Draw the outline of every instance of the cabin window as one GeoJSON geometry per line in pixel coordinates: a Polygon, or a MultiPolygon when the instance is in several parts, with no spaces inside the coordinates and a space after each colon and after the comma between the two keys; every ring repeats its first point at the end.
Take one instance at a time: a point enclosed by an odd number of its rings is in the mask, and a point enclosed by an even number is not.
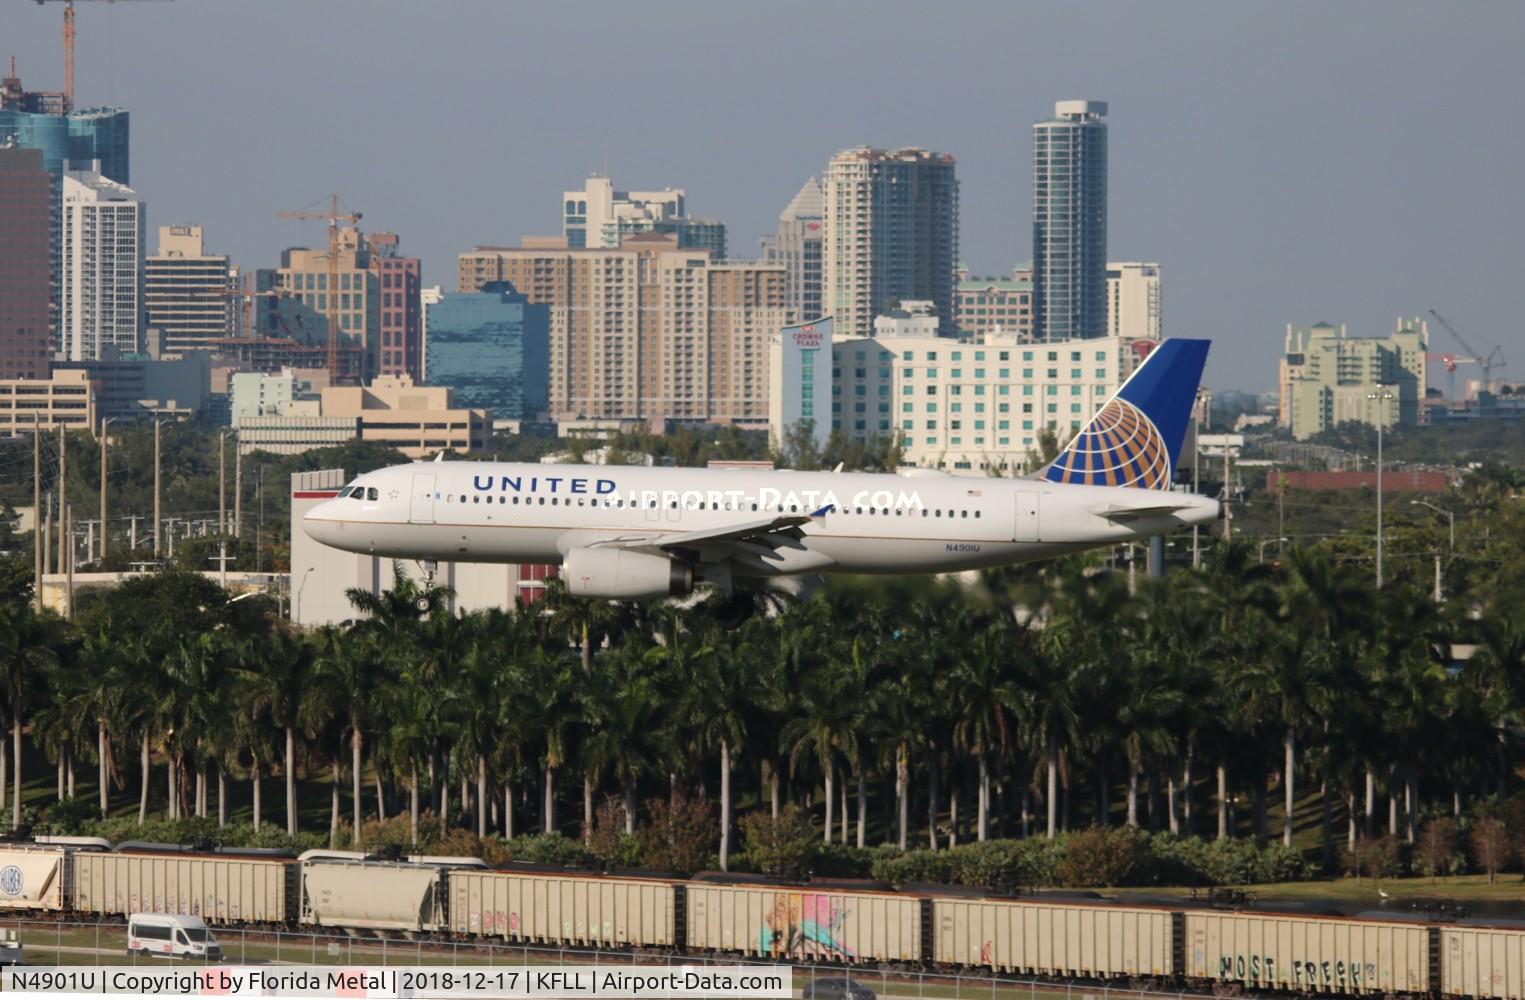
{"type": "Polygon", "coordinates": [[[478,495],[473,497],[472,500],[473,503],[480,503],[482,498],[478,495]]]}
{"type": "Polygon", "coordinates": [[[754,501],[751,505],[752,512],[756,512],[758,509],[758,505],[754,501]]]}
{"type": "Polygon", "coordinates": [[[545,498],[541,496],[538,500],[539,505],[545,505],[545,498]]]}
{"type": "Polygon", "coordinates": [[[959,515],[963,518],[968,518],[968,510],[962,510],[959,515]]]}
{"type": "Polygon", "coordinates": [[[981,515],[981,511],[977,510],[975,512],[975,517],[978,519],[981,515]]]}

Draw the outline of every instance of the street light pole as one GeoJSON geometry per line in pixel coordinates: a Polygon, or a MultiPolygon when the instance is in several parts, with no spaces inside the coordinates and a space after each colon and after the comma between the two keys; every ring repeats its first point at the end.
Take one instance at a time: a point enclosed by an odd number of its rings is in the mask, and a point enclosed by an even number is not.
{"type": "MultiPolygon", "coordinates": [[[[1454,525],[1454,513],[1424,500],[1415,499],[1411,501],[1412,504],[1425,507],[1445,516],[1448,522],[1448,560],[1454,557],[1455,538],[1454,525]]],[[[1437,551],[1436,558],[1434,594],[1434,599],[1438,604],[1443,598],[1442,575],[1442,562],[1437,551]]]]}
{"type": "MultiPolygon", "coordinates": [[[[1383,488],[1383,433],[1387,408],[1383,405],[1378,407],[1377,426],[1377,456],[1376,460],[1377,484],[1377,537],[1375,570],[1377,588],[1381,590],[1384,580],[1383,567],[1384,563],[1383,488]]],[[[1385,391],[1368,394],[1368,400],[1387,402],[1394,398],[1392,392],[1385,391]]]]}

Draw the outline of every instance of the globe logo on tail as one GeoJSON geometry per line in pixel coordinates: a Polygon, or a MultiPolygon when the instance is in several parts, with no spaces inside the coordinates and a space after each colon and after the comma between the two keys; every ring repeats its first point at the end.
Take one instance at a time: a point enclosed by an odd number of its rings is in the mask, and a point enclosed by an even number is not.
{"type": "Polygon", "coordinates": [[[1057,483],[1154,489],[1169,489],[1172,474],[1169,452],[1158,428],[1139,408],[1123,399],[1113,397],[1059,456],[1045,470],[1044,479],[1057,483]]]}

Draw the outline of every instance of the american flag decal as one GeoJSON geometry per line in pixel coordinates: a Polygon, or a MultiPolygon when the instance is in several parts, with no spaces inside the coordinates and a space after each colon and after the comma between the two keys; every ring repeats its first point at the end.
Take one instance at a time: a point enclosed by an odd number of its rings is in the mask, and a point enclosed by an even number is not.
{"type": "Polygon", "coordinates": [[[967,496],[974,497],[978,497],[982,496],[982,491],[978,489],[968,489],[967,492],[967,496]]]}

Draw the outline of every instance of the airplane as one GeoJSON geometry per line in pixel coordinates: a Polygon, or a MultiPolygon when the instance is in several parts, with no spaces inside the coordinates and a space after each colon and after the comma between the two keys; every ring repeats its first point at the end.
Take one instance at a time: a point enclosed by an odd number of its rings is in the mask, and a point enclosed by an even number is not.
{"type": "Polygon", "coordinates": [[[884,474],[807,471],[594,466],[455,461],[416,462],[363,474],[305,515],[304,530],[318,542],[346,551],[420,561],[430,584],[437,561],[558,563],[569,594],[615,600],[689,597],[698,587],[719,591],[721,621],[738,623],[755,610],[758,596],[773,589],[799,594],[828,573],[938,574],[1033,561],[1095,547],[1131,542],[1219,518],[1219,500],[1170,489],[1210,342],[1173,338],[1162,341],[1056,458],[1031,478],[969,478],[923,468],[884,474]]]}

